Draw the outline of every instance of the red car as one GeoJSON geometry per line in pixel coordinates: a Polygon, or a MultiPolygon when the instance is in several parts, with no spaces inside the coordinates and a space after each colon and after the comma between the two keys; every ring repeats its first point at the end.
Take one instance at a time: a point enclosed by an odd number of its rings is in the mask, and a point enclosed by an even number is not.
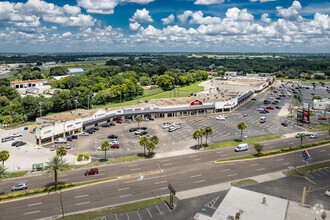
{"type": "Polygon", "coordinates": [[[85,176],[93,174],[98,174],[99,171],[98,168],[92,168],[86,171],[85,172],[84,174],[85,176]]]}
{"type": "Polygon", "coordinates": [[[120,145],[118,144],[113,144],[112,143],[111,148],[115,148],[119,149],[120,145]]]}
{"type": "Polygon", "coordinates": [[[273,109],[275,108],[271,106],[267,106],[266,109],[273,109]]]}
{"type": "Polygon", "coordinates": [[[122,124],[124,122],[121,120],[117,120],[116,123],[122,124]]]}
{"type": "Polygon", "coordinates": [[[319,117],[318,120],[327,120],[327,117],[319,117]]]}
{"type": "Polygon", "coordinates": [[[281,97],[276,97],[276,99],[281,100],[281,97]]]}

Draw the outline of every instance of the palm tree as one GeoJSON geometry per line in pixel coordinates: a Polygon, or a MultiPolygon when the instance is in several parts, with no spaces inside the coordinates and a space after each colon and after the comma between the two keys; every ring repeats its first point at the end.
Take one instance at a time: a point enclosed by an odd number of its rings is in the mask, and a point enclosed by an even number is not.
{"type": "Polygon", "coordinates": [[[138,127],[139,129],[139,125],[142,121],[142,117],[139,115],[135,117],[135,121],[138,123],[138,127]]]}
{"type": "Polygon", "coordinates": [[[151,142],[155,144],[155,145],[154,149],[153,148],[152,150],[152,154],[153,152],[153,151],[154,150],[156,146],[159,142],[159,138],[156,136],[152,136],[150,139],[151,142]]]}
{"type": "Polygon", "coordinates": [[[104,140],[102,144],[101,145],[101,149],[104,150],[105,154],[105,162],[107,160],[106,153],[111,147],[111,146],[108,140],[104,140]]]}
{"type": "Polygon", "coordinates": [[[201,147],[203,147],[202,140],[203,140],[203,136],[206,135],[205,130],[202,128],[199,129],[201,133],[201,147]]]}
{"type": "MultiPolygon", "coordinates": [[[[306,136],[304,135],[306,134],[300,133],[298,136],[301,142],[300,146],[302,147],[302,143],[306,136]]],[[[295,151],[294,155],[295,159],[295,171],[296,169],[296,145],[295,147],[295,151]]]]}
{"type": "Polygon", "coordinates": [[[213,132],[213,129],[209,126],[206,126],[204,129],[206,137],[206,146],[207,144],[207,140],[209,134],[210,136],[213,132]]]}
{"type": "Polygon", "coordinates": [[[200,145],[199,144],[199,138],[202,137],[201,131],[200,130],[196,130],[193,134],[193,138],[196,139],[197,139],[198,143],[197,147],[198,145],[198,149],[200,145]]]}
{"type": "Polygon", "coordinates": [[[302,146],[302,143],[306,136],[304,135],[306,134],[300,133],[299,136],[301,142],[300,146],[302,146]]]}
{"type": "Polygon", "coordinates": [[[57,156],[53,156],[47,163],[46,161],[46,165],[44,168],[44,175],[47,176],[54,175],[55,183],[54,181],[56,187],[57,184],[58,176],[60,173],[65,171],[69,169],[69,164],[66,163],[66,160],[61,157],[57,156]]]}
{"type": "Polygon", "coordinates": [[[56,155],[62,157],[66,155],[67,154],[67,150],[66,150],[65,146],[60,146],[56,152],[56,155]]]}
{"type": "Polygon", "coordinates": [[[271,93],[272,96],[274,89],[274,88],[272,85],[269,89],[270,89],[271,93]]]}
{"type": "Polygon", "coordinates": [[[147,137],[143,136],[140,140],[140,142],[139,140],[140,145],[144,147],[144,156],[145,154],[146,145],[147,147],[149,143],[149,139],[147,137]]]}
{"type": "Polygon", "coordinates": [[[2,166],[4,166],[4,161],[8,160],[10,156],[9,152],[5,150],[3,151],[1,151],[0,154],[0,161],[2,161],[2,166]]]}
{"type": "Polygon", "coordinates": [[[241,141],[243,141],[243,136],[242,138],[243,133],[243,129],[244,131],[247,127],[246,123],[244,121],[240,121],[237,126],[239,130],[240,128],[241,132],[241,141]]]}
{"type": "Polygon", "coordinates": [[[3,179],[8,178],[8,175],[7,168],[3,166],[0,166],[0,181],[3,179]]]}
{"type": "Polygon", "coordinates": [[[149,142],[147,146],[147,150],[149,151],[149,158],[151,155],[151,151],[155,149],[155,143],[151,142],[149,142]]]}

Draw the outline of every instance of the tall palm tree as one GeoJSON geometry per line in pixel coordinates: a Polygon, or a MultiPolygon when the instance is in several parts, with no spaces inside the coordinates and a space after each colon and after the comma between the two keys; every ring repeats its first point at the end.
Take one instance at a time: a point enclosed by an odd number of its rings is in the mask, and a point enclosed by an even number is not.
{"type": "Polygon", "coordinates": [[[204,128],[206,139],[206,146],[207,144],[208,135],[209,135],[213,133],[213,129],[209,126],[207,126],[204,128]]]}
{"type": "Polygon", "coordinates": [[[146,137],[144,136],[140,139],[139,144],[144,147],[144,154],[145,156],[145,151],[146,147],[149,143],[149,139],[146,137]]]}
{"type": "Polygon", "coordinates": [[[244,121],[240,121],[237,126],[239,130],[240,128],[241,132],[241,141],[243,141],[242,133],[243,135],[243,129],[244,131],[247,127],[246,123],[244,121]]]}
{"type": "Polygon", "coordinates": [[[274,89],[274,88],[272,85],[269,89],[270,89],[271,93],[272,96],[274,89]]]}
{"type": "Polygon", "coordinates": [[[105,162],[107,160],[106,153],[111,147],[111,146],[108,140],[104,140],[102,144],[101,143],[101,148],[105,153],[105,162]]]}
{"type": "Polygon", "coordinates": [[[56,152],[56,155],[62,157],[66,155],[67,153],[66,147],[64,146],[60,146],[56,152]]]}
{"type": "Polygon", "coordinates": [[[203,136],[206,135],[205,131],[206,130],[202,128],[198,129],[200,130],[201,136],[201,147],[203,147],[202,140],[203,140],[203,136]]]}
{"type": "Polygon", "coordinates": [[[0,161],[2,161],[2,166],[4,166],[4,161],[8,160],[10,156],[9,152],[5,150],[3,151],[1,151],[0,154],[0,161]]]}
{"type": "Polygon", "coordinates": [[[151,151],[152,154],[153,152],[153,151],[158,143],[159,143],[159,138],[156,136],[152,136],[150,139],[151,142],[155,144],[155,146],[151,151]]]}
{"type": "Polygon", "coordinates": [[[0,181],[3,179],[8,178],[8,175],[7,168],[3,166],[0,166],[0,181]]]}
{"type": "Polygon", "coordinates": [[[142,117],[139,115],[135,117],[135,121],[138,123],[138,127],[139,129],[139,125],[142,121],[142,117]]]}
{"type": "Polygon", "coordinates": [[[67,171],[69,168],[69,164],[66,163],[66,160],[61,157],[57,156],[55,156],[51,158],[50,159],[47,163],[46,161],[46,165],[44,168],[44,175],[47,176],[54,175],[54,181],[56,187],[58,180],[58,175],[63,172],[67,171]]]}
{"type": "Polygon", "coordinates": [[[151,142],[149,142],[147,146],[147,150],[149,151],[149,158],[151,155],[151,151],[155,149],[155,143],[151,142]]]}
{"type": "Polygon", "coordinates": [[[200,130],[196,130],[193,134],[193,138],[197,140],[198,141],[198,145],[197,145],[199,149],[200,144],[199,146],[199,139],[200,139],[202,135],[200,130]]]}

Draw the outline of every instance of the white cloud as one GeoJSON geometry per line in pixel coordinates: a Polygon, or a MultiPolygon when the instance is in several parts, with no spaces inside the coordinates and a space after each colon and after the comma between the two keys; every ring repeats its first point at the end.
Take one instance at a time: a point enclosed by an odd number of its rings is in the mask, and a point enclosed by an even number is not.
{"type": "Polygon", "coordinates": [[[72,33],[70,32],[66,32],[62,34],[62,37],[68,37],[72,36],[72,33]]]}
{"type": "Polygon", "coordinates": [[[78,6],[79,6],[85,9],[88,13],[103,14],[112,14],[114,13],[114,9],[118,4],[128,2],[128,3],[147,4],[154,1],[155,0],[77,0],[78,6]]]}
{"type": "Polygon", "coordinates": [[[250,0],[250,2],[258,2],[259,1],[261,3],[273,1],[278,1],[276,0],[250,0]]]}
{"type": "Polygon", "coordinates": [[[302,7],[299,1],[294,1],[290,7],[286,9],[279,6],[276,7],[277,13],[280,16],[287,19],[297,19],[299,15],[299,11],[302,7]]]}
{"type": "Polygon", "coordinates": [[[63,6],[63,10],[64,9],[66,13],[74,15],[81,13],[81,8],[76,6],[71,6],[67,4],[63,6]]]}
{"type": "Polygon", "coordinates": [[[162,24],[169,24],[174,22],[175,17],[172,13],[171,15],[167,16],[169,17],[163,18],[160,20],[164,23],[162,24]]]}
{"type": "Polygon", "coordinates": [[[179,20],[181,23],[185,23],[189,16],[190,16],[194,13],[192,11],[188,10],[186,11],[184,11],[184,13],[177,16],[179,20]]]}
{"type": "Polygon", "coordinates": [[[141,10],[137,9],[133,16],[129,20],[132,22],[153,22],[153,20],[149,14],[149,11],[144,8],[144,9],[141,10]]]}
{"type": "Polygon", "coordinates": [[[130,23],[129,25],[129,29],[133,31],[135,31],[139,29],[141,25],[137,22],[133,22],[135,23],[130,23]]]}
{"type": "Polygon", "coordinates": [[[270,20],[269,15],[268,13],[265,13],[261,15],[261,21],[268,23],[271,22],[271,18],[270,20]]]}
{"type": "Polygon", "coordinates": [[[220,23],[221,19],[217,17],[211,17],[209,16],[203,17],[203,13],[200,11],[198,11],[196,12],[191,15],[192,19],[191,18],[190,23],[195,24],[213,24],[220,23]]]}
{"type": "Polygon", "coordinates": [[[224,0],[197,0],[193,3],[196,5],[209,5],[216,4],[220,4],[224,2],[224,0]]]}
{"type": "Polygon", "coordinates": [[[225,12],[227,18],[230,20],[238,20],[247,21],[255,19],[253,18],[255,17],[251,14],[247,12],[247,9],[243,9],[241,10],[236,7],[232,8],[229,8],[226,13],[225,12]]]}

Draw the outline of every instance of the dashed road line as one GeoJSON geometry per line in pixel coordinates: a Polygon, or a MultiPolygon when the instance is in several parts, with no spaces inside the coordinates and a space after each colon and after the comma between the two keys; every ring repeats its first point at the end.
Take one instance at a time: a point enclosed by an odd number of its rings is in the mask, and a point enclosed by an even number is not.
{"type": "Polygon", "coordinates": [[[230,170],[232,169],[228,169],[224,170],[221,170],[221,172],[231,171],[230,170]]]}
{"type": "Polygon", "coordinates": [[[38,211],[34,211],[25,213],[23,214],[25,215],[33,214],[41,212],[41,210],[36,210],[38,211]]]}
{"type": "Polygon", "coordinates": [[[131,187],[125,187],[127,188],[121,188],[117,190],[120,191],[131,189],[129,188],[131,187]]]}
{"type": "Polygon", "coordinates": [[[168,182],[165,180],[165,181],[156,182],[153,184],[160,184],[168,182]]]}
{"type": "Polygon", "coordinates": [[[205,180],[200,180],[198,181],[193,182],[195,183],[199,183],[207,181],[205,180]]]}
{"type": "Polygon", "coordinates": [[[88,197],[89,195],[87,193],[86,195],[81,195],[73,197],[75,198],[79,198],[88,197]]]}
{"type": "Polygon", "coordinates": [[[256,166],[260,164],[251,164],[253,165],[249,165],[252,166],[256,166]]]}
{"type": "Polygon", "coordinates": [[[228,175],[228,177],[234,176],[238,174],[235,173],[233,174],[228,175]]]}
{"type": "Polygon", "coordinates": [[[37,203],[29,204],[26,206],[32,206],[41,205],[43,203],[41,202],[37,203]]]}
{"type": "Polygon", "coordinates": [[[193,161],[198,161],[202,159],[200,158],[196,159],[193,159],[193,161]]]}
{"type": "Polygon", "coordinates": [[[91,202],[89,201],[86,202],[78,203],[74,204],[76,205],[80,205],[89,204],[91,202]]]}
{"type": "Polygon", "coordinates": [[[131,196],[133,194],[127,194],[125,195],[118,196],[121,198],[131,196]]]}
{"type": "Polygon", "coordinates": [[[193,178],[202,176],[202,174],[200,174],[196,175],[190,176],[190,178],[193,178]]]}
{"type": "Polygon", "coordinates": [[[280,161],[285,159],[283,158],[279,158],[281,159],[277,159],[276,161],[280,161]]]}
{"type": "Polygon", "coordinates": [[[135,169],[130,169],[130,171],[142,170],[140,169],[142,168],[133,168],[135,169]]]}
{"type": "Polygon", "coordinates": [[[258,168],[260,169],[255,169],[258,171],[265,170],[265,168],[258,168]]]}

